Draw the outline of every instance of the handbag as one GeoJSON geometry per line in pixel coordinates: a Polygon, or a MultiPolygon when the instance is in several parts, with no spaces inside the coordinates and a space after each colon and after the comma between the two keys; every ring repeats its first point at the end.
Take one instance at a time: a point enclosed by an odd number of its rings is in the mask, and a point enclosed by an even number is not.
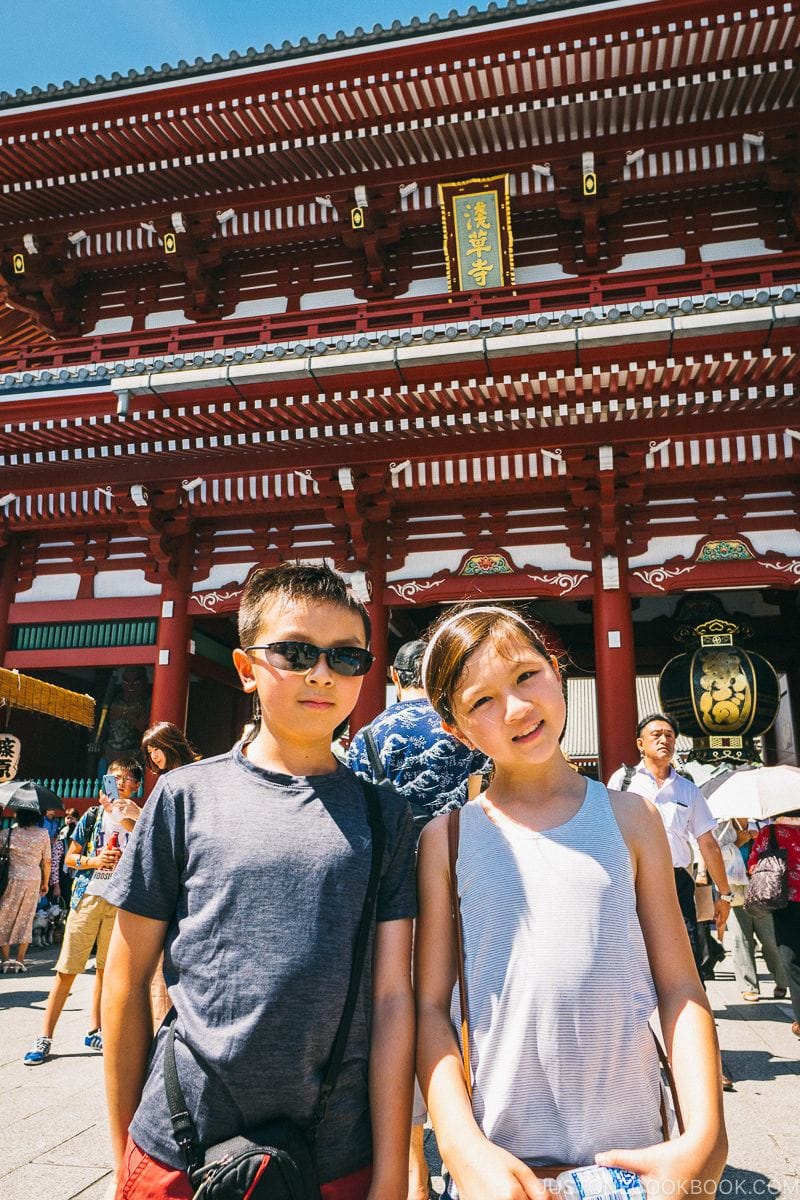
{"type": "MultiPolygon", "coordinates": [[[[448,830],[449,889],[456,950],[456,962],[461,1020],[460,1035],[463,1072],[468,1096],[472,1100],[472,1081],[469,1044],[469,1032],[468,997],[466,981],[463,930],[457,879],[457,863],[459,839],[460,808],[447,813],[448,830]]],[[[669,1095],[676,1125],[679,1133],[684,1133],[684,1125],[670,1063],[658,1038],[651,1028],[663,1076],[669,1095]]],[[[582,1164],[563,1164],[531,1168],[540,1179],[553,1179],[562,1172],[574,1170],[582,1164]]],[[[660,1103],[662,1131],[664,1141],[670,1140],[670,1114],[662,1085],[660,1103]]]]}
{"type": "MultiPolygon", "coordinates": [[[[170,1026],[165,1044],[164,1071],[167,1098],[175,1139],[186,1161],[195,1200],[321,1200],[314,1156],[314,1145],[318,1128],[322,1122],[342,1064],[360,988],[370,929],[377,900],[386,838],[378,787],[361,780],[366,799],[372,846],[370,873],[355,941],[348,988],[341,1017],[310,1124],[306,1128],[282,1116],[259,1124],[246,1132],[210,1146],[201,1146],[180,1085],[174,1049],[175,1025],[170,1026]]],[[[174,1010],[167,1019],[174,1021],[174,1010]]]]}
{"type": "Polygon", "coordinates": [[[769,827],[767,845],[761,854],[752,872],[745,892],[744,909],[753,918],[758,919],[787,906],[789,901],[787,851],[778,844],[774,827],[771,823],[769,827]]]}
{"type": "Polygon", "coordinates": [[[9,828],[4,845],[0,849],[0,898],[5,892],[9,881],[10,869],[11,829],[9,828]]]}

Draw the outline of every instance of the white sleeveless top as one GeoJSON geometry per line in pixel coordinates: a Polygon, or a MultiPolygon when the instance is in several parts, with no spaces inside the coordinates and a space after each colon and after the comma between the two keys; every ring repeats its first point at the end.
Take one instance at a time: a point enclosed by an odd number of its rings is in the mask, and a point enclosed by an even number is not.
{"type": "MultiPolygon", "coordinates": [[[[648,1022],[657,1002],[637,913],[631,860],[603,785],[588,779],[585,799],[578,813],[564,825],[542,832],[529,831],[503,818],[495,825],[477,799],[461,809],[457,872],[464,932],[475,1119],[487,1137],[531,1165],[592,1163],[596,1153],[612,1148],[637,1148],[661,1141],[659,1064],[648,1022]]],[[[456,986],[450,1011],[458,1031],[460,1005],[456,986]]]]}

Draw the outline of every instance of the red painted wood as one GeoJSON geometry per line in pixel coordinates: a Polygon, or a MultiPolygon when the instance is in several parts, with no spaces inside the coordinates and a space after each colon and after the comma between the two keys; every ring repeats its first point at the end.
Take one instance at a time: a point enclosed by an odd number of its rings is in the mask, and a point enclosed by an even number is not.
{"type": "MultiPolygon", "coordinates": [[[[87,647],[72,649],[51,649],[36,651],[7,651],[4,666],[9,669],[30,669],[38,671],[56,669],[60,667],[89,667],[152,664],[155,658],[155,649],[151,646],[122,646],[118,647],[87,647]]],[[[62,607],[62,621],[66,610],[62,607]]]]}
{"type": "Polygon", "coordinates": [[[619,589],[603,590],[601,558],[598,554],[595,559],[593,604],[592,609],[596,680],[600,778],[606,780],[621,763],[637,762],[636,741],[637,706],[635,685],[636,671],[634,637],[630,601],[624,567],[621,563],[619,589]],[[609,646],[609,634],[619,635],[620,647],[609,646]]]}
{"type": "Polygon", "coordinates": [[[140,619],[156,616],[161,608],[158,596],[125,597],[91,600],[70,600],[66,609],[64,601],[17,603],[10,605],[9,622],[14,625],[49,623],[60,623],[66,620],[78,622],[107,620],[140,619]]]}
{"type": "MultiPolygon", "coordinates": [[[[514,317],[585,306],[618,304],[717,291],[733,291],[744,286],[765,287],[795,284],[800,276],[800,252],[788,249],[779,256],[724,261],[711,264],[632,271],[609,276],[600,273],[572,280],[547,281],[484,293],[458,293],[401,300],[375,300],[365,304],[203,324],[59,341],[56,345],[0,353],[1,370],[57,369],[67,366],[169,354],[191,354],[294,339],[313,341],[323,336],[354,336],[374,330],[430,326],[513,315],[514,317]]],[[[66,415],[72,406],[84,412],[98,402],[96,390],[58,403],[59,415],[66,415]]],[[[53,405],[45,396],[43,406],[53,405]]]]}
{"type": "Polygon", "coordinates": [[[192,546],[189,538],[185,537],[176,553],[176,574],[165,579],[162,589],[162,614],[159,618],[150,716],[151,722],[170,721],[185,730],[189,685],[189,645],[191,633],[191,618],[188,613],[188,599],[190,592],[192,546]],[[163,616],[164,603],[172,603],[172,616],[163,616]],[[168,656],[168,661],[163,664],[160,660],[162,654],[168,656]]]}
{"type": "Polygon", "coordinates": [[[5,660],[10,642],[10,630],[11,626],[10,613],[16,588],[19,548],[16,540],[11,540],[3,549],[0,561],[0,667],[6,666],[5,660]]]}
{"type": "Polygon", "coordinates": [[[361,728],[373,720],[385,707],[386,687],[388,671],[388,624],[389,610],[382,600],[375,598],[368,606],[372,627],[371,649],[375,656],[375,662],[365,677],[356,707],[350,718],[350,734],[351,738],[361,728]]]}

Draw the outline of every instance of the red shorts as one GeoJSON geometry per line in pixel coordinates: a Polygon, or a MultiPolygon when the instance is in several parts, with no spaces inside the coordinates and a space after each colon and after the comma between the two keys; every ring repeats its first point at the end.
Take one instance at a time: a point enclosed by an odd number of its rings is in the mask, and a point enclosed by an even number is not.
{"type": "MultiPolygon", "coordinates": [[[[115,1195],[115,1200],[192,1200],[193,1191],[187,1174],[158,1162],[143,1151],[128,1137],[120,1178],[115,1195]]],[[[349,1175],[322,1185],[321,1190],[322,1200],[366,1200],[371,1181],[372,1170],[369,1166],[349,1175]]]]}

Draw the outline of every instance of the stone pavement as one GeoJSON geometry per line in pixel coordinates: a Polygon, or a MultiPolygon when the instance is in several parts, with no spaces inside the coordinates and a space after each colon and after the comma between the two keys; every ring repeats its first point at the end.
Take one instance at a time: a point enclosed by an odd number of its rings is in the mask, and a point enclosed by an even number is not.
{"type": "MultiPolygon", "coordinates": [[[[51,1059],[43,1067],[24,1068],[21,1056],[38,1035],[42,1011],[52,978],[53,948],[30,951],[28,975],[0,976],[0,1197],[4,1200],[106,1200],[111,1182],[109,1143],[103,1103],[102,1057],[83,1047],[93,975],[79,977],[59,1023],[51,1059]]],[[[736,1090],[724,1097],[730,1144],[729,1161],[719,1194],[734,1200],[779,1196],[800,1200],[800,1041],[790,1033],[791,1011],[787,1003],[766,999],[754,1005],[742,1002],[727,959],[708,988],[717,1019],[725,1064],[736,1081],[736,1090]]],[[[771,997],[772,983],[762,976],[762,993],[771,997]]],[[[435,1191],[442,1189],[440,1178],[434,1178],[435,1191]]],[[[430,1135],[431,1158],[436,1152],[430,1135]]]]}

